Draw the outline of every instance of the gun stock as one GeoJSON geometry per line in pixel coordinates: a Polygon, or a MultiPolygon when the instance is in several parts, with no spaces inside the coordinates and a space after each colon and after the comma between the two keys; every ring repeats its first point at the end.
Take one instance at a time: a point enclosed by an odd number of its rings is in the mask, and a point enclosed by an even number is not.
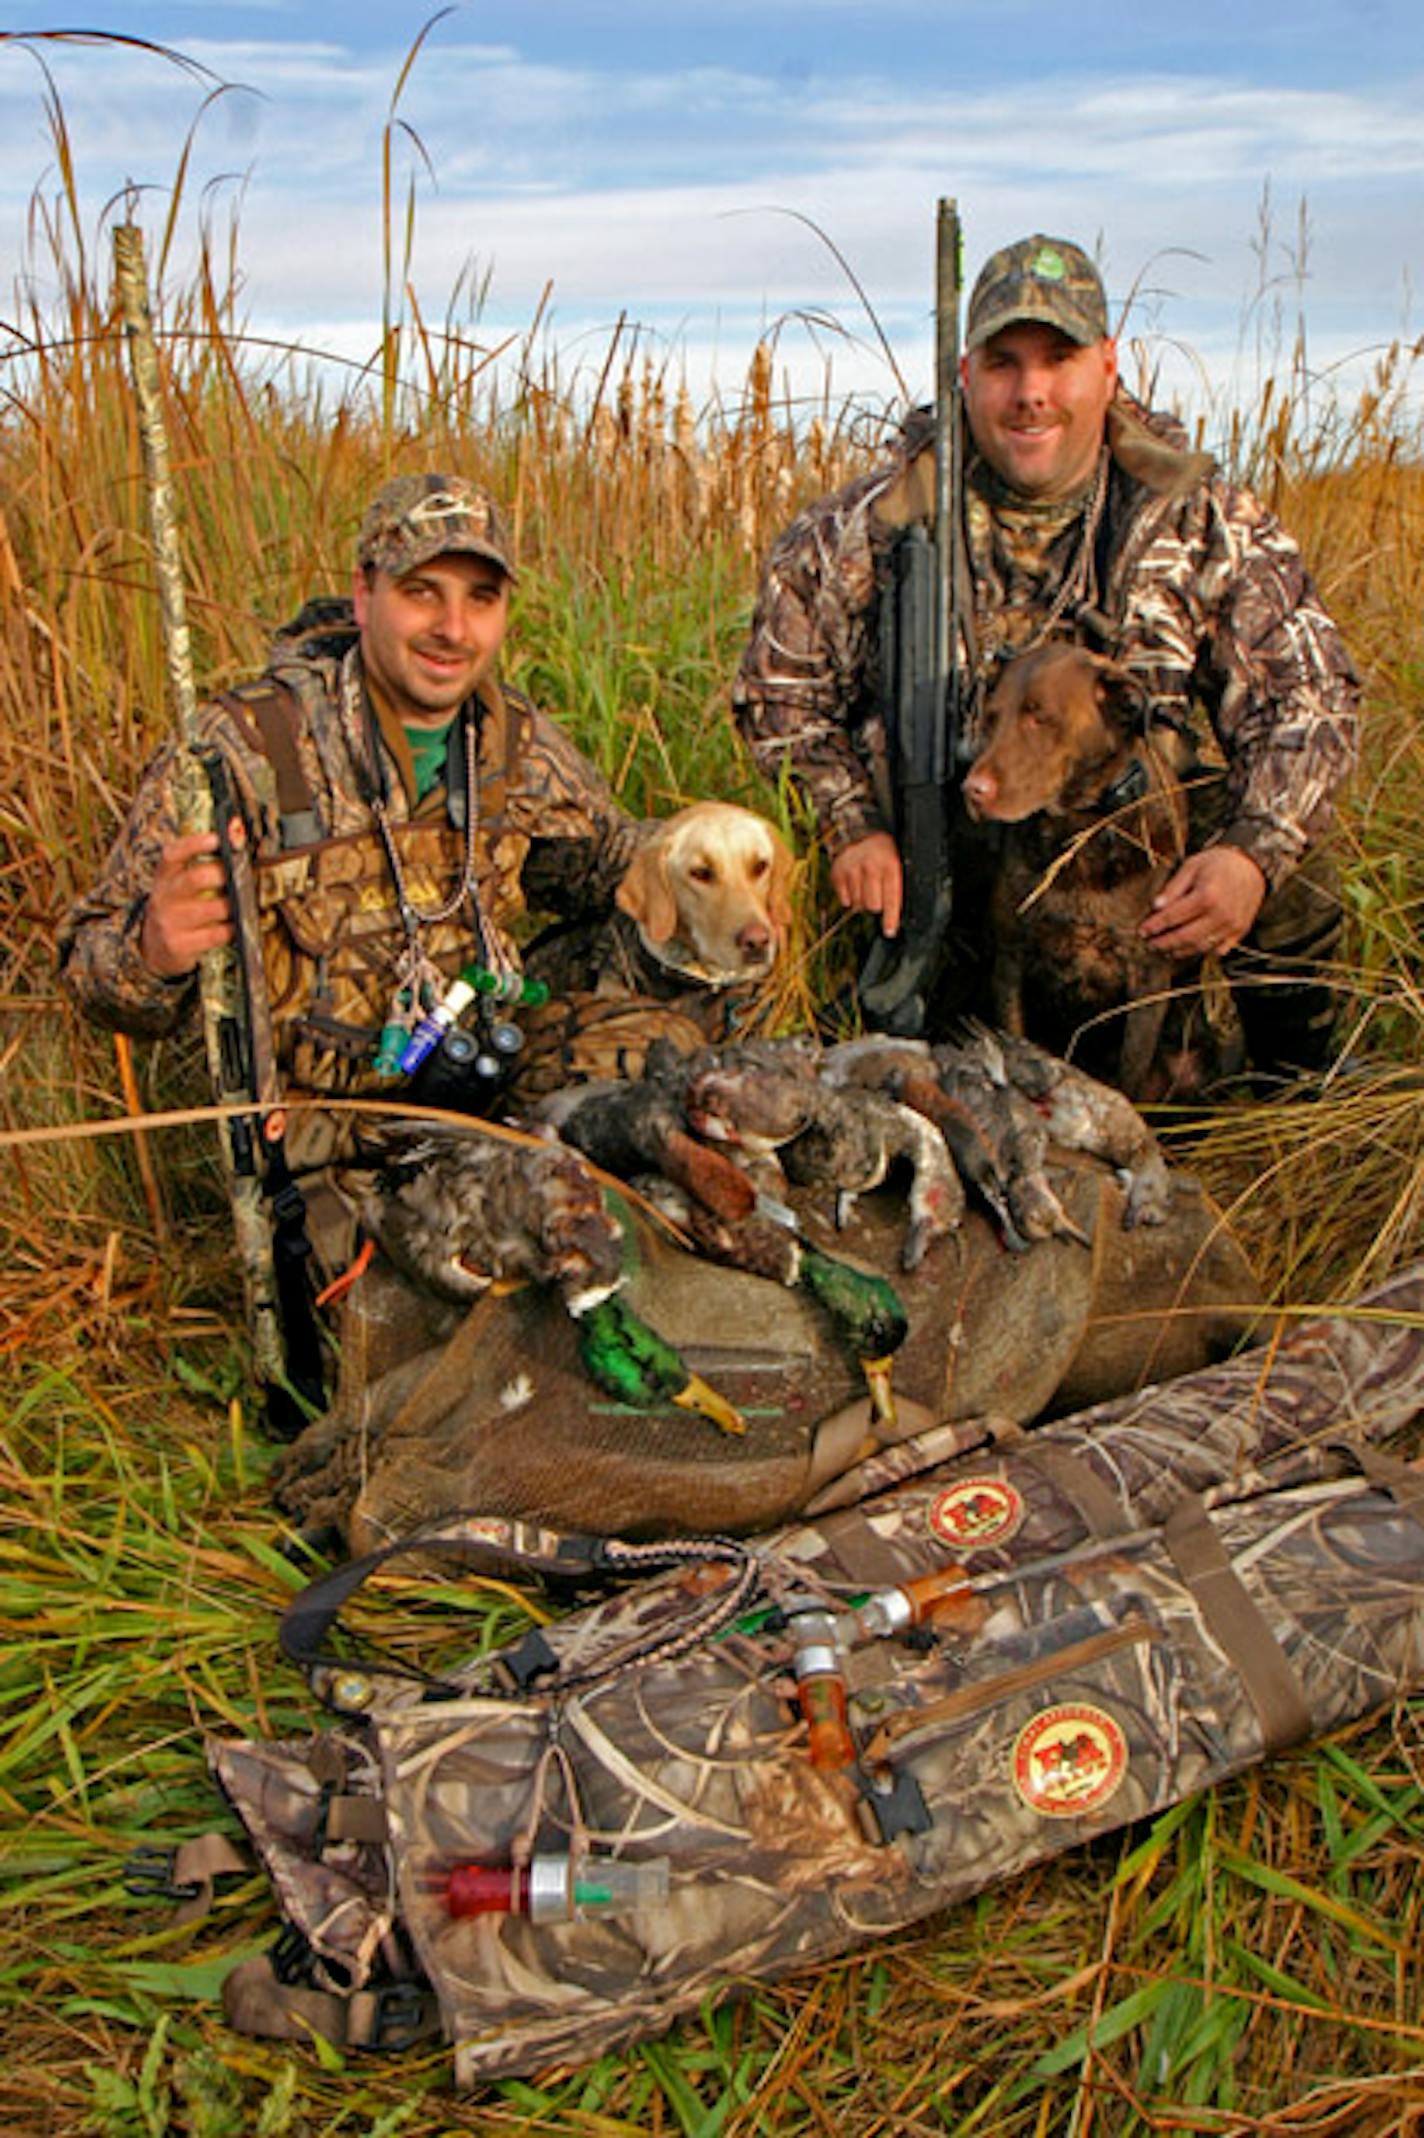
{"type": "Polygon", "coordinates": [[[961,233],[955,200],[939,202],[937,225],[934,533],[912,526],[896,542],[882,614],[881,642],[896,835],[906,884],[901,926],[896,938],[877,937],[862,971],[858,991],[863,1015],[870,1026],[902,1037],[922,1034],[952,908],[948,825],[957,718],[958,592],[962,576],[958,545],[962,542],[959,353],[961,233]]]}

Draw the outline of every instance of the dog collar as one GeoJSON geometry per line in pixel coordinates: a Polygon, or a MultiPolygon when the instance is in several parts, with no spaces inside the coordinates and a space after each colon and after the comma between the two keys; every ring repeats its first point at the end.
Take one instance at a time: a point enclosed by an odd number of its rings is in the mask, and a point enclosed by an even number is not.
{"type": "Polygon", "coordinates": [[[1135,752],[1121,774],[1099,797],[1099,806],[1104,814],[1111,814],[1144,798],[1149,790],[1149,775],[1141,758],[1135,752]]]}
{"type": "Polygon", "coordinates": [[[651,960],[662,968],[710,989],[716,989],[765,977],[748,973],[743,969],[728,969],[714,968],[692,955],[680,956],[673,953],[678,938],[673,938],[671,944],[652,946],[643,941],[642,947],[651,960]]]}

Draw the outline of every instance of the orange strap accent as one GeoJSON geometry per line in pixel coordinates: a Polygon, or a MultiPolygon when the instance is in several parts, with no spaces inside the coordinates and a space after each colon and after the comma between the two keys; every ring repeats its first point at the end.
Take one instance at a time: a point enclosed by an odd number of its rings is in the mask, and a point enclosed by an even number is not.
{"type": "Polygon", "coordinates": [[[365,1273],[369,1267],[375,1252],[375,1242],[368,1239],[363,1244],[349,1268],[331,1281],[316,1297],[315,1304],[320,1308],[343,1299],[365,1273]]]}

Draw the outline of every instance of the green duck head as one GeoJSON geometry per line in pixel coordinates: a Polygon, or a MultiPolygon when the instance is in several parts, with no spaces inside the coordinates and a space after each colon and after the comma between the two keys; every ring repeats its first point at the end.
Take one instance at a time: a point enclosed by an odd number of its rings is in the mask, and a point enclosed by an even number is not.
{"type": "Polygon", "coordinates": [[[580,1358],[592,1381],[617,1401],[644,1408],[668,1402],[703,1413],[725,1432],[739,1434],[746,1430],[741,1414],[686,1365],[675,1348],[633,1310],[621,1293],[602,1299],[577,1318],[580,1358]]]}
{"type": "Polygon", "coordinates": [[[838,1330],[862,1358],[884,1358],[899,1348],[908,1333],[908,1315],[892,1285],[881,1275],[858,1269],[803,1243],[798,1281],[833,1318],[838,1330]]]}
{"type": "Polygon", "coordinates": [[[891,1359],[908,1334],[908,1316],[894,1288],[880,1274],[859,1270],[810,1246],[803,1246],[797,1282],[830,1314],[840,1336],[853,1346],[865,1378],[873,1416],[885,1427],[895,1423],[891,1359]]]}

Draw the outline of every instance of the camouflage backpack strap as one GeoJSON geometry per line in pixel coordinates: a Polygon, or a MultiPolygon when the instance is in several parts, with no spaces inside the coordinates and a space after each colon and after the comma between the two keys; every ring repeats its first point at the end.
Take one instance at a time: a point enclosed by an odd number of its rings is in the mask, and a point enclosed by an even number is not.
{"type": "Polygon", "coordinates": [[[493,823],[503,821],[507,793],[527,748],[533,709],[529,699],[495,681],[483,685],[480,701],[482,732],[488,761],[481,774],[481,815],[493,823]]]}
{"type": "Polygon", "coordinates": [[[273,677],[265,677],[223,693],[217,701],[255,728],[262,752],[272,766],[277,788],[281,842],[283,850],[314,843],[323,835],[314,797],[301,762],[295,735],[301,709],[293,691],[273,677]]]}

